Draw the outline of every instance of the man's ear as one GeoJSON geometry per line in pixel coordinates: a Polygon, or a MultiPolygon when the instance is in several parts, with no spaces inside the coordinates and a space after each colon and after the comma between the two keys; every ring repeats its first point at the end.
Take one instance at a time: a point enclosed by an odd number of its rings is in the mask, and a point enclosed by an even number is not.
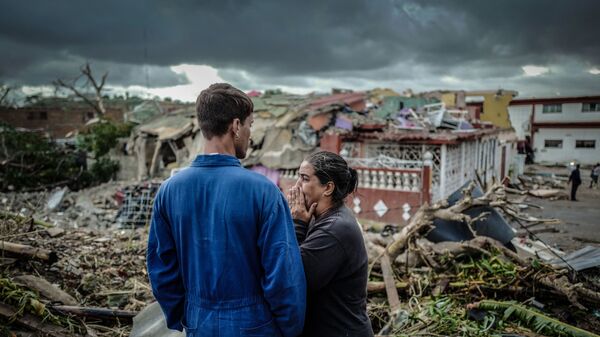
{"type": "Polygon", "coordinates": [[[235,135],[237,135],[240,131],[242,124],[239,118],[234,118],[232,124],[232,130],[235,135]]]}
{"type": "Polygon", "coordinates": [[[326,187],[324,193],[325,196],[332,196],[333,193],[335,189],[335,185],[332,181],[328,181],[330,182],[327,182],[326,187]]]}

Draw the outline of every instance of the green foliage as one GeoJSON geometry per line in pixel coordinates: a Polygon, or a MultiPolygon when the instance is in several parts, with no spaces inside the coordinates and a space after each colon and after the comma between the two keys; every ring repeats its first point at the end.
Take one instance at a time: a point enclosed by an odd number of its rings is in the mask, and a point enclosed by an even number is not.
{"type": "MultiPolygon", "coordinates": [[[[104,156],[97,156],[96,162],[86,171],[86,155],[80,151],[62,148],[39,133],[33,132],[21,132],[5,124],[0,124],[0,190],[13,190],[34,189],[66,185],[75,190],[95,185],[110,180],[119,169],[118,163],[104,156]]],[[[91,140],[88,144],[99,151],[96,153],[108,152],[107,146],[111,144],[110,140],[101,139],[103,135],[115,135],[115,139],[121,135],[128,134],[131,126],[123,125],[113,125],[108,127],[102,127],[91,133],[91,140]]]]}
{"type": "Polygon", "coordinates": [[[486,284],[490,288],[496,288],[498,289],[509,286],[518,280],[518,269],[516,265],[511,262],[505,261],[501,256],[497,255],[496,256],[473,258],[469,256],[468,258],[468,262],[459,263],[454,265],[457,278],[468,283],[475,281],[481,281],[482,284],[486,284]]]}
{"type": "MultiPolygon", "coordinates": [[[[408,299],[402,310],[395,316],[393,327],[387,334],[393,336],[467,336],[471,337],[498,336],[508,333],[530,332],[534,331],[545,336],[598,336],[561,322],[524,305],[513,302],[504,302],[484,300],[474,305],[470,304],[478,299],[495,298],[504,292],[522,286],[523,276],[528,273],[543,273],[548,271],[547,266],[534,259],[531,266],[520,267],[493,250],[491,254],[478,256],[464,255],[455,257],[445,256],[438,261],[449,267],[443,276],[431,271],[412,273],[410,285],[406,290],[408,299]],[[441,284],[447,284],[449,296],[438,297],[430,295],[441,284]]],[[[381,327],[390,320],[389,312],[383,312],[390,306],[385,303],[385,297],[375,301],[371,297],[369,315],[375,325],[381,327]]]]}
{"type": "Polygon", "coordinates": [[[470,319],[468,314],[469,310],[461,298],[445,296],[446,297],[432,298],[427,297],[418,299],[414,297],[409,301],[410,312],[401,310],[391,335],[398,337],[419,336],[460,336],[471,337],[500,336],[510,331],[515,332],[532,330],[545,336],[598,337],[598,335],[583,330],[545,315],[533,309],[512,301],[504,302],[489,300],[482,300],[471,307],[475,310],[482,310],[482,316],[475,320],[470,319]]]}
{"type": "Polygon", "coordinates": [[[20,132],[7,125],[0,125],[0,189],[5,190],[10,186],[16,189],[27,188],[34,188],[62,182],[68,182],[75,178],[79,175],[80,169],[77,164],[75,156],[60,149],[39,133],[29,132],[20,132]]]}
{"type": "Polygon", "coordinates": [[[501,335],[497,333],[505,328],[501,322],[493,315],[485,315],[481,321],[469,320],[466,307],[454,297],[442,297],[438,298],[421,298],[421,302],[415,298],[411,299],[411,311],[404,314],[404,319],[396,325],[392,333],[393,336],[401,337],[418,336],[457,336],[480,337],[501,335]]]}
{"type": "Polygon", "coordinates": [[[117,124],[103,119],[102,121],[93,125],[89,130],[89,131],[79,136],[78,140],[79,146],[89,152],[93,153],[95,158],[99,158],[107,154],[111,148],[113,148],[117,143],[117,138],[122,137],[127,137],[130,133],[134,125],[127,123],[121,123],[117,124]]]}
{"type": "Polygon", "coordinates": [[[108,181],[113,178],[118,171],[120,167],[119,163],[110,159],[106,157],[101,157],[91,167],[90,171],[92,175],[96,180],[100,182],[104,182],[108,181]]]}

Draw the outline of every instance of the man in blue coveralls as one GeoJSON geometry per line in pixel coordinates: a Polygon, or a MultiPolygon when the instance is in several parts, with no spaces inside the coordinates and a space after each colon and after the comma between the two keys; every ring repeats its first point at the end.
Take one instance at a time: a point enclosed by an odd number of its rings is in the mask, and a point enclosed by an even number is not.
{"type": "Polygon", "coordinates": [[[253,104],[247,95],[228,84],[214,84],[199,94],[197,101],[198,121],[205,141],[204,154],[198,155],[189,168],[179,172],[164,182],[155,198],[147,252],[147,266],[153,292],[163,311],[169,328],[181,331],[185,327],[188,336],[298,336],[303,330],[306,302],[306,285],[303,267],[290,212],[286,200],[277,187],[265,177],[243,168],[238,160],[245,157],[249,143],[253,104]]]}

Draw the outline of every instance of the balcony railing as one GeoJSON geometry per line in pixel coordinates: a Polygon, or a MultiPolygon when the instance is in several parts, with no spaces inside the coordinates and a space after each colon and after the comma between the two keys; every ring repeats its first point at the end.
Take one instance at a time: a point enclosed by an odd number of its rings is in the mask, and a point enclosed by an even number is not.
{"type": "Polygon", "coordinates": [[[415,192],[419,192],[422,186],[420,169],[391,169],[369,168],[360,167],[355,169],[357,170],[359,187],[362,188],[378,189],[398,191],[415,192]]]}

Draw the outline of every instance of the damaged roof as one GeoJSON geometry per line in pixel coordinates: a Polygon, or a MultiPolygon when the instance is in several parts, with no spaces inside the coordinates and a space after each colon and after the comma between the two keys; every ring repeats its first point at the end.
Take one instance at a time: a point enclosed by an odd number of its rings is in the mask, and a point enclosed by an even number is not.
{"type": "Polygon", "coordinates": [[[139,131],[156,136],[161,140],[170,139],[176,139],[185,134],[193,130],[197,126],[196,115],[194,107],[188,107],[170,113],[165,115],[160,115],[156,116],[143,125],[139,126],[139,131]]]}
{"type": "Polygon", "coordinates": [[[363,92],[354,92],[350,93],[344,93],[324,96],[324,97],[317,98],[311,101],[308,107],[309,111],[316,111],[320,110],[325,109],[333,105],[338,105],[353,104],[362,101],[366,101],[366,94],[363,92]]]}
{"type": "Polygon", "coordinates": [[[145,123],[150,120],[154,117],[162,114],[163,112],[159,104],[155,101],[145,101],[135,106],[132,110],[127,113],[127,120],[134,123],[139,124],[145,123]]]}
{"type": "Polygon", "coordinates": [[[260,164],[273,169],[286,169],[297,168],[305,157],[316,148],[317,142],[308,144],[298,134],[302,132],[298,129],[299,122],[304,119],[307,115],[327,113],[333,113],[345,104],[352,104],[366,99],[366,94],[360,93],[347,93],[315,97],[310,95],[306,96],[275,94],[252,99],[255,105],[256,116],[252,131],[252,139],[255,146],[249,153],[248,157],[242,162],[247,166],[260,164]]]}
{"type": "Polygon", "coordinates": [[[254,106],[254,110],[257,115],[266,118],[272,118],[270,117],[278,118],[299,107],[307,102],[307,97],[305,96],[282,94],[277,94],[273,95],[267,95],[259,97],[251,97],[254,106]]]}

